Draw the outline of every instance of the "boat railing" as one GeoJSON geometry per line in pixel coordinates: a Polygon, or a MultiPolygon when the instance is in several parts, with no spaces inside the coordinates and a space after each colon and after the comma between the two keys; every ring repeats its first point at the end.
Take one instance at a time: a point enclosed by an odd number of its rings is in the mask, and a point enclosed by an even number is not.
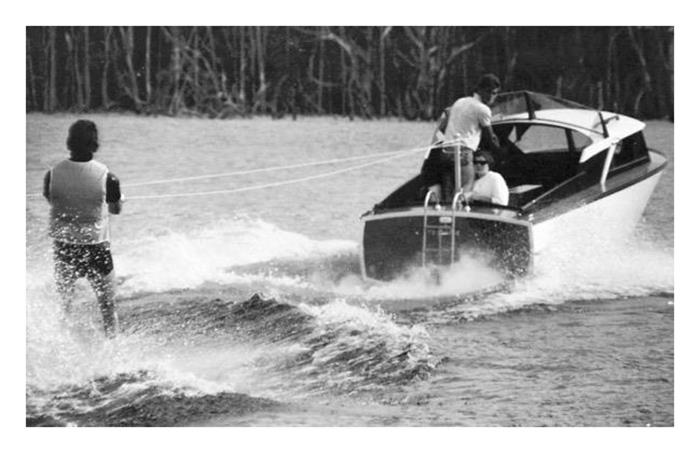
{"type": "Polygon", "coordinates": [[[612,161],[617,147],[620,141],[616,140],[613,141],[608,149],[601,173],[600,182],[600,186],[602,191],[606,191],[606,183],[612,161]]]}
{"type": "Polygon", "coordinates": [[[435,203],[436,209],[440,209],[440,206],[439,201],[440,203],[439,195],[435,192],[429,189],[424,199],[424,203],[423,205],[425,210],[427,211],[430,202],[434,199],[435,199],[436,203],[436,205],[435,203]]]}
{"type": "Polygon", "coordinates": [[[469,205],[467,201],[466,196],[463,191],[464,190],[460,190],[454,195],[452,203],[452,209],[453,213],[457,210],[459,202],[461,201],[464,203],[465,207],[466,210],[469,211],[469,205]]]}
{"type": "Polygon", "coordinates": [[[422,251],[422,266],[425,267],[427,262],[426,256],[428,249],[427,239],[429,227],[428,222],[429,215],[428,214],[430,203],[434,198],[435,202],[435,210],[441,210],[440,202],[440,198],[439,194],[429,189],[424,199],[423,208],[424,208],[423,223],[422,251]]]}
{"type": "Polygon", "coordinates": [[[451,235],[451,247],[450,252],[451,260],[451,264],[454,264],[455,260],[456,250],[456,222],[457,212],[462,206],[462,202],[464,205],[464,209],[469,212],[470,208],[466,196],[463,190],[460,190],[454,195],[451,207],[452,209],[451,235]]]}

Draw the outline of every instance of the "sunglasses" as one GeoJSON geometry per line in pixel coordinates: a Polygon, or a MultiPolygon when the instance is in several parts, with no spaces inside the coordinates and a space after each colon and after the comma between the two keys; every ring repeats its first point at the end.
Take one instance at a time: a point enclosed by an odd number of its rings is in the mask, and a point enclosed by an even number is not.
{"type": "Polygon", "coordinates": [[[475,159],[474,164],[479,165],[485,165],[489,163],[485,160],[476,160],[475,159]]]}

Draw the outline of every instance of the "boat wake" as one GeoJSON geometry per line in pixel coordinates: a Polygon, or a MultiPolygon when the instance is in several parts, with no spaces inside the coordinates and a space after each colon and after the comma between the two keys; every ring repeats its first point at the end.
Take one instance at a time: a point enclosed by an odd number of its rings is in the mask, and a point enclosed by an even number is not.
{"type": "Polygon", "coordinates": [[[502,288],[503,277],[476,260],[463,260],[438,283],[418,271],[403,279],[385,283],[361,282],[356,245],[353,241],[316,241],[263,222],[247,220],[185,234],[169,233],[142,239],[117,248],[115,263],[121,279],[119,311],[123,334],[111,342],[103,339],[92,293],[83,285],[73,318],[63,320],[45,262],[29,272],[27,296],[27,425],[144,426],[196,425],[214,417],[241,417],[262,411],[279,411],[301,399],[368,395],[370,399],[429,377],[442,360],[431,349],[429,331],[431,323],[449,323],[536,306],[551,306],[574,300],[594,300],[673,292],[673,255],[640,240],[624,245],[563,250],[542,257],[536,275],[511,283],[505,291],[490,293],[489,288],[502,288]],[[450,300],[450,304],[435,306],[435,300],[450,300]]]}
{"type": "Polygon", "coordinates": [[[531,307],[552,307],[571,302],[592,302],[606,300],[653,296],[674,298],[673,252],[645,239],[642,233],[625,242],[609,240],[605,238],[581,238],[549,248],[537,257],[534,274],[518,280],[514,280],[507,290],[489,295],[479,300],[453,307],[442,313],[434,313],[433,321],[469,320],[500,313],[516,311],[531,307]]]}
{"type": "Polygon", "coordinates": [[[127,244],[126,251],[114,256],[121,279],[119,294],[129,299],[163,291],[190,290],[204,286],[221,286],[231,295],[242,298],[259,291],[271,296],[295,301],[343,299],[352,304],[379,305],[392,311],[412,309],[446,301],[459,301],[461,296],[479,293],[502,284],[505,278],[501,273],[489,267],[483,259],[465,258],[450,269],[443,269],[438,280],[432,270],[414,269],[402,277],[389,282],[362,281],[357,243],[345,240],[317,241],[296,233],[285,231],[263,221],[242,219],[187,233],[167,232],[127,244]]]}
{"type": "Polygon", "coordinates": [[[423,328],[398,325],[389,314],[378,309],[349,305],[339,299],[319,305],[286,303],[256,295],[243,301],[214,298],[208,289],[178,293],[159,293],[126,302],[120,308],[122,335],[111,341],[103,340],[95,323],[90,327],[72,325],[67,327],[59,321],[35,325],[28,331],[27,425],[131,426],[195,425],[216,416],[241,417],[252,412],[277,410],[300,399],[374,395],[389,387],[393,390],[428,377],[440,361],[430,352],[428,333],[423,328]]]}
{"type": "MultiPolygon", "coordinates": [[[[389,282],[363,281],[361,277],[357,243],[347,240],[315,240],[303,235],[287,231],[260,220],[241,219],[186,233],[168,231],[123,245],[115,256],[118,274],[122,276],[119,293],[129,299],[153,293],[176,290],[189,290],[208,286],[219,286],[240,299],[259,291],[273,297],[295,301],[326,301],[338,298],[357,304],[393,301],[398,310],[402,302],[417,307],[434,299],[473,299],[472,295],[487,292],[491,288],[502,288],[506,278],[480,259],[466,257],[452,268],[441,272],[437,281],[431,271],[416,269],[402,277],[389,282]]],[[[494,298],[512,301],[513,308],[530,303],[560,303],[572,300],[589,300],[648,295],[673,292],[673,252],[659,247],[641,234],[626,242],[586,236],[556,243],[535,257],[535,274],[509,283],[507,295],[494,298]]]]}
{"type": "Polygon", "coordinates": [[[224,392],[209,394],[185,387],[179,387],[160,381],[155,373],[145,370],[120,374],[96,377],[84,384],[64,385],[52,389],[28,388],[27,416],[26,421],[27,426],[174,426],[207,421],[216,416],[240,416],[261,411],[277,409],[282,405],[269,399],[252,397],[240,393],[224,392]]]}
{"type": "Polygon", "coordinates": [[[344,240],[317,241],[300,234],[286,231],[261,220],[242,218],[235,221],[228,221],[197,230],[186,232],[167,230],[157,234],[136,239],[121,245],[121,249],[115,255],[115,265],[119,274],[125,277],[120,292],[127,295],[136,292],[155,292],[176,289],[192,289],[204,283],[237,284],[264,280],[275,285],[308,287],[306,282],[298,278],[295,272],[287,273],[276,268],[279,263],[299,261],[320,260],[355,252],[357,246],[355,242],[344,240]]]}

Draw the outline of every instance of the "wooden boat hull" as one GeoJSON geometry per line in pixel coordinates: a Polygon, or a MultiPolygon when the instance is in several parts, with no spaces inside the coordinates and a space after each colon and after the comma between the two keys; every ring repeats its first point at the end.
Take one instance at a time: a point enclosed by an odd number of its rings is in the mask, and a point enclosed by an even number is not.
{"type": "MultiPolygon", "coordinates": [[[[455,227],[455,262],[467,255],[480,259],[508,275],[521,275],[530,271],[532,255],[532,226],[529,221],[512,219],[489,213],[459,211],[454,215],[455,227]]],[[[421,207],[404,210],[396,210],[366,216],[362,248],[362,268],[364,277],[379,280],[391,280],[411,272],[411,270],[423,266],[423,249],[424,211],[421,207]]],[[[433,251],[425,254],[426,264],[437,265],[446,265],[452,261],[451,250],[451,234],[441,233],[437,230],[432,230],[426,239],[429,247],[435,250],[437,241],[442,241],[442,252],[433,251]]],[[[453,220],[452,211],[430,210],[427,216],[428,225],[434,226],[441,225],[449,229],[453,220]]]]}

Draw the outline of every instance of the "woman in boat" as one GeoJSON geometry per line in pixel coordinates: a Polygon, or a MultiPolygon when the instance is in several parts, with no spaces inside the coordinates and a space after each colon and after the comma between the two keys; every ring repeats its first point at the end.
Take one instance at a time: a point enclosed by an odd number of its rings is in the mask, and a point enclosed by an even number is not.
{"type": "Polygon", "coordinates": [[[507,185],[503,177],[498,173],[490,170],[494,163],[494,159],[489,152],[481,150],[475,153],[473,161],[475,170],[475,180],[473,190],[465,195],[468,201],[478,201],[502,205],[508,205],[509,197],[509,193],[507,185]]]}

